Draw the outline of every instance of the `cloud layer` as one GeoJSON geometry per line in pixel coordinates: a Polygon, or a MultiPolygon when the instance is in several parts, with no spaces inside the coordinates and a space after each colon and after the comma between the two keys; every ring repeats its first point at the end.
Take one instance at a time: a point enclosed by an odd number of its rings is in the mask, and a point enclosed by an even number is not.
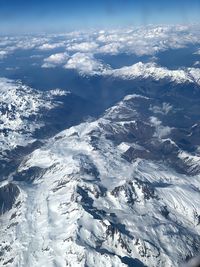
{"type": "MultiPolygon", "coordinates": [[[[112,30],[93,30],[85,32],[79,31],[61,34],[47,34],[31,36],[5,36],[0,38],[0,61],[4,60],[9,54],[13,53],[17,50],[33,50],[39,54],[43,53],[41,67],[48,68],[61,67],[67,69],[74,69],[83,75],[109,75],[115,77],[120,77],[124,79],[133,79],[142,76],[146,78],[153,77],[154,79],[167,78],[177,81],[195,81],[200,84],[199,69],[199,61],[194,62],[192,69],[171,71],[158,66],[149,59],[149,63],[144,64],[139,62],[130,66],[124,66],[118,69],[113,69],[104,62],[98,60],[104,55],[119,55],[121,54],[152,57],[152,60],[156,56],[158,52],[165,51],[169,49],[174,49],[186,47],[190,45],[200,46],[200,27],[195,25],[189,26],[179,26],[152,26],[112,30]]],[[[199,47],[195,53],[198,57],[199,51],[199,47]]]]}

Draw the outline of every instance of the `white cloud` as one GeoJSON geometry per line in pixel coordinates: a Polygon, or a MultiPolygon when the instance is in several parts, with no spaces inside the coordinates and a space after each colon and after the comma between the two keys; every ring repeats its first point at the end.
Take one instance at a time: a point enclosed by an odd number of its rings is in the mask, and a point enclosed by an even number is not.
{"type": "Polygon", "coordinates": [[[159,113],[163,115],[167,115],[173,108],[173,106],[168,103],[165,103],[165,102],[161,105],[163,106],[151,106],[150,109],[152,111],[155,113],[159,113]]]}
{"type": "MultiPolygon", "coordinates": [[[[194,26],[182,26],[152,26],[112,30],[94,31],[80,32],[80,31],[62,34],[49,34],[33,36],[28,36],[2,37],[0,41],[0,60],[17,49],[38,49],[43,51],[50,50],[61,47],[65,48],[65,53],[60,53],[54,54],[44,60],[42,67],[49,67],[62,66],[75,69],[82,73],[98,74],[111,75],[125,79],[133,79],[139,77],[152,77],[155,79],[169,78],[173,81],[196,81],[200,84],[198,68],[172,71],[156,66],[139,63],[130,67],[126,67],[116,70],[111,70],[101,62],[95,59],[94,55],[98,53],[115,55],[120,53],[135,54],[140,56],[145,55],[153,56],[158,52],[173,48],[178,48],[186,46],[190,44],[199,44],[200,27],[194,26]],[[71,55],[71,51],[75,54],[70,57],[66,54],[67,50],[71,55]]],[[[195,66],[198,67],[197,61],[195,66]]]]}
{"type": "Polygon", "coordinates": [[[39,50],[51,50],[57,48],[63,47],[65,45],[61,42],[59,43],[45,43],[38,47],[39,50]]]}
{"type": "Polygon", "coordinates": [[[1,49],[7,53],[7,55],[12,53],[19,49],[22,50],[34,49],[39,46],[40,46],[45,42],[49,41],[50,40],[46,37],[38,36],[10,36],[8,37],[0,38],[0,47],[2,47],[1,49]]]}
{"type": "Polygon", "coordinates": [[[92,54],[81,53],[79,52],[77,53],[76,53],[69,59],[67,63],[64,67],[67,69],[74,69],[78,70],[81,74],[90,74],[88,75],[95,74],[99,74],[103,71],[104,67],[104,65],[99,61],[94,58],[92,54]]]}
{"type": "Polygon", "coordinates": [[[156,130],[154,134],[154,136],[155,136],[162,139],[164,137],[165,137],[170,134],[171,130],[171,128],[167,126],[163,126],[160,120],[159,121],[157,117],[150,117],[150,121],[153,125],[154,127],[155,125],[156,130]]]}
{"type": "MultiPolygon", "coordinates": [[[[143,27],[128,29],[107,31],[99,32],[95,40],[101,44],[100,51],[109,53],[109,48],[116,47],[114,52],[118,52],[133,53],[139,55],[153,55],[157,52],[166,50],[172,48],[181,48],[189,44],[196,43],[200,43],[199,38],[200,28],[191,26],[185,27],[187,26],[146,26],[148,27],[143,27]]],[[[112,54],[112,48],[111,51],[112,54]]]]}
{"type": "Polygon", "coordinates": [[[8,51],[0,50],[0,60],[5,58],[6,56],[7,58],[8,52],[8,51]]]}
{"type": "Polygon", "coordinates": [[[121,47],[120,43],[114,42],[116,43],[111,43],[101,46],[98,51],[99,53],[108,54],[118,54],[120,51],[121,47]]]}
{"type": "Polygon", "coordinates": [[[41,66],[45,68],[55,67],[63,64],[66,63],[69,57],[69,56],[66,52],[64,53],[59,53],[53,54],[47,58],[44,59],[44,64],[41,66]]]}
{"type": "Polygon", "coordinates": [[[80,43],[77,43],[71,44],[67,46],[67,50],[72,51],[87,52],[89,52],[96,51],[98,47],[98,44],[94,42],[84,42],[80,43]]]}
{"type": "Polygon", "coordinates": [[[66,69],[75,69],[82,74],[92,75],[97,74],[101,74],[105,67],[101,62],[94,58],[94,56],[90,53],[82,53],[78,52],[72,55],[71,58],[66,52],[64,53],[57,53],[52,55],[47,58],[44,59],[44,64],[41,66],[44,68],[52,68],[58,66],[62,66],[66,69]]]}
{"type": "MultiPolygon", "coordinates": [[[[62,47],[65,48],[69,51],[95,53],[108,53],[115,54],[123,52],[128,53],[133,53],[139,55],[153,55],[157,52],[169,49],[170,48],[178,48],[186,46],[189,44],[199,44],[200,42],[199,38],[200,30],[200,26],[176,26],[149,26],[134,28],[120,29],[114,30],[94,31],[80,32],[80,31],[63,34],[49,34],[33,36],[29,36],[1,37],[0,44],[3,50],[13,51],[17,49],[32,49],[36,48],[40,50],[50,50],[62,47]]],[[[198,49],[197,53],[199,53],[198,49]]]]}

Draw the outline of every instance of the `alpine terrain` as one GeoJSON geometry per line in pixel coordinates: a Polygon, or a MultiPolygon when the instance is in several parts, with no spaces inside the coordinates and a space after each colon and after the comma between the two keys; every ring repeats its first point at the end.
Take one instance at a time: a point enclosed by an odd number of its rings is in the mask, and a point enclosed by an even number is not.
{"type": "Polygon", "coordinates": [[[26,36],[0,36],[0,67],[0,252],[0,266],[4,267],[106,267],[178,267],[200,252],[200,62],[200,29],[195,26],[152,26],[134,29],[98,31],[26,36]]]}

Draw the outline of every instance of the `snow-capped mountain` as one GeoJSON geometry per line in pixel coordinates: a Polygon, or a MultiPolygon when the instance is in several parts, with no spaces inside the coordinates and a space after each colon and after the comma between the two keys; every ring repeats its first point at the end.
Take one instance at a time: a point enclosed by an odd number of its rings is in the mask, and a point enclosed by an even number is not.
{"type": "Polygon", "coordinates": [[[62,267],[66,266],[81,267],[126,267],[177,267],[200,252],[200,108],[200,98],[199,39],[200,33],[198,26],[180,26],[162,26],[131,29],[83,32],[30,36],[0,37],[0,74],[8,78],[0,78],[0,250],[0,266],[11,267],[62,267]]]}
{"type": "Polygon", "coordinates": [[[170,70],[158,66],[157,67],[155,63],[147,63],[145,64],[141,62],[139,62],[131,66],[126,66],[119,69],[111,70],[107,70],[103,73],[106,75],[111,75],[115,77],[119,77],[123,79],[134,79],[139,78],[146,79],[150,78],[156,80],[162,80],[160,79],[170,80],[177,83],[192,82],[199,84],[200,84],[200,69],[190,68],[183,70],[184,69],[174,70],[170,70]]]}
{"type": "Polygon", "coordinates": [[[172,108],[171,103],[163,103],[159,100],[144,96],[134,94],[127,96],[117,104],[106,111],[104,115],[97,120],[86,122],[63,131],[48,140],[46,144],[30,153],[13,174],[10,182],[3,182],[1,186],[1,198],[5,203],[7,210],[1,218],[1,265],[6,266],[145,266],[177,266],[198,252],[200,245],[200,227],[199,191],[200,166],[199,141],[192,138],[197,130],[197,124],[188,129],[187,141],[192,142],[196,149],[192,152],[179,144],[180,138],[185,137],[185,132],[166,123],[168,117],[172,123],[176,115],[176,107],[172,108]]]}
{"type": "Polygon", "coordinates": [[[6,150],[12,149],[20,145],[24,145],[34,141],[30,137],[33,132],[38,128],[41,128],[43,125],[41,119],[44,113],[56,107],[56,105],[60,104],[52,99],[57,95],[66,95],[66,92],[58,90],[53,90],[46,94],[42,93],[22,84],[18,81],[17,83],[9,79],[1,78],[0,81],[0,94],[1,100],[0,107],[1,125],[0,123],[1,141],[0,139],[1,144],[0,153],[6,150]]]}

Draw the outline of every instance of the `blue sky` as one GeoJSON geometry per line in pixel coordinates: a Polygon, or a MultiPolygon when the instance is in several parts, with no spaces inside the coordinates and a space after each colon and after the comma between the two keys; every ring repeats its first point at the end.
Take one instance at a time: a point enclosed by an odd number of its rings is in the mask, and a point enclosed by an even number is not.
{"type": "Polygon", "coordinates": [[[0,0],[0,33],[42,32],[40,31],[55,32],[60,32],[75,29],[113,27],[153,24],[166,24],[179,23],[183,24],[192,23],[200,23],[200,0],[144,0],[75,0],[70,1],[66,0],[0,0]]]}

